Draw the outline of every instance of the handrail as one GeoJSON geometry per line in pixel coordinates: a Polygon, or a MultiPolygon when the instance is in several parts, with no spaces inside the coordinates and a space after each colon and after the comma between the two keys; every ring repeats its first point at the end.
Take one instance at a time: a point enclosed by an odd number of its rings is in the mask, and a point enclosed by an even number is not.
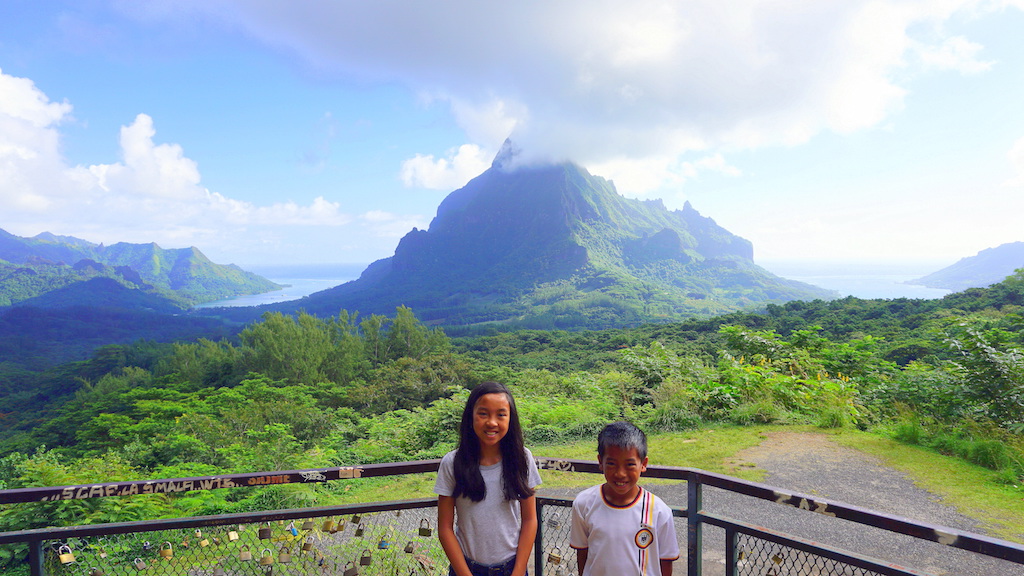
{"type": "MultiPolygon", "coordinates": [[[[964,531],[874,511],[865,508],[693,468],[665,466],[648,466],[644,477],[687,481],[689,496],[686,509],[689,574],[700,574],[702,529],[704,524],[720,524],[728,519],[704,511],[702,503],[702,486],[709,486],[824,516],[845,520],[1019,564],[1024,564],[1024,545],[964,531]]],[[[433,472],[438,470],[440,459],[409,462],[389,463],[278,472],[263,472],[187,478],[0,490],[0,505],[6,504],[218,489],[223,487],[258,486],[273,484],[323,482],[335,480],[433,472]]],[[[292,519],[362,511],[428,507],[436,505],[436,499],[427,499],[273,511],[98,525],[51,528],[0,533],[0,544],[7,544],[99,535],[206,526],[215,526],[244,522],[292,519]]],[[[568,472],[600,473],[600,468],[595,461],[538,457],[537,462],[539,469],[568,472]]]]}

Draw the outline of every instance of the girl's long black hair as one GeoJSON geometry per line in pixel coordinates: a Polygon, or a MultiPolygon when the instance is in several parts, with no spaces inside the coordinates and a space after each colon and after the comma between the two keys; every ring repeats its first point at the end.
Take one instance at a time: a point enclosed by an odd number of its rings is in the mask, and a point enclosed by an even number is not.
{"type": "Polygon", "coordinates": [[[501,383],[488,381],[480,384],[472,390],[463,411],[460,429],[460,441],[454,457],[455,486],[452,497],[465,496],[476,503],[483,500],[486,494],[486,488],[480,470],[480,442],[473,428],[475,404],[483,395],[494,393],[505,394],[510,406],[508,431],[499,443],[502,459],[502,483],[505,500],[522,500],[533,495],[534,491],[528,484],[528,466],[521,426],[513,397],[507,387],[501,383]]]}

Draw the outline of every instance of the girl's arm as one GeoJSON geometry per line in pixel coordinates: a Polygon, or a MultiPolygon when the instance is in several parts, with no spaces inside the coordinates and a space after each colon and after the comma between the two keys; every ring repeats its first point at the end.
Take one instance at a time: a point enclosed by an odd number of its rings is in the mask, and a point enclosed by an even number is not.
{"type": "Polygon", "coordinates": [[[437,520],[438,530],[438,536],[442,547],[454,571],[457,576],[472,576],[464,555],[454,530],[455,508],[455,499],[450,496],[438,496],[438,516],[437,520]]]}
{"type": "Polygon", "coordinates": [[[515,564],[512,574],[512,576],[524,576],[526,572],[530,554],[534,545],[538,524],[536,504],[536,499],[534,495],[520,501],[521,525],[515,564]]]}

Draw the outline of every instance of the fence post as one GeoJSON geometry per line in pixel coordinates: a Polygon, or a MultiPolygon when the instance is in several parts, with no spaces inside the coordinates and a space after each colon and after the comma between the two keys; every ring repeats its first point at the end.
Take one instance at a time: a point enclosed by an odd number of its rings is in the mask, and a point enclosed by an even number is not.
{"type": "Polygon", "coordinates": [[[738,565],[739,555],[737,550],[738,538],[738,533],[733,527],[726,528],[725,553],[725,576],[737,576],[738,572],[738,565]]]}
{"type": "Polygon", "coordinates": [[[688,495],[687,514],[687,576],[702,576],[702,545],[703,526],[698,515],[702,508],[702,485],[698,475],[694,472],[689,472],[687,480],[688,484],[687,491],[688,495]]]}
{"type": "Polygon", "coordinates": [[[33,540],[28,543],[29,549],[28,563],[31,576],[44,576],[43,559],[42,540],[33,540]]]}
{"type": "Polygon", "coordinates": [[[544,548],[543,543],[543,529],[544,525],[543,516],[543,503],[541,498],[535,498],[536,503],[537,531],[534,544],[534,556],[535,563],[534,572],[535,576],[542,576],[544,567],[543,558],[543,552],[544,548]]]}

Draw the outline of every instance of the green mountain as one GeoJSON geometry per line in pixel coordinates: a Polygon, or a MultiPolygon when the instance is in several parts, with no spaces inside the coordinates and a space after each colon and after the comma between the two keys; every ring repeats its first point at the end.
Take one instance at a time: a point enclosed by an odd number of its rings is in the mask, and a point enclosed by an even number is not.
{"type": "Polygon", "coordinates": [[[177,309],[185,309],[195,304],[280,289],[279,285],[233,265],[220,265],[212,262],[196,248],[166,250],[153,243],[147,244],[116,243],[110,246],[99,245],[75,238],[44,233],[32,238],[21,238],[0,229],[0,307],[26,302],[59,291],[32,304],[50,306],[95,304],[110,307],[115,300],[123,304],[137,303],[147,308],[158,310],[170,305],[177,309]],[[123,288],[147,293],[149,297],[120,294],[112,301],[113,294],[105,294],[96,288],[113,284],[89,282],[98,278],[108,279],[123,288]]]}
{"type": "Polygon", "coordinates": [[[449,326],[499,322],[534,328],[600,328],[718,314],[770,302],[835,298],[837,293],[776,276],[754,264],[752,243],[722,228],[687,203],[682,210],[668,211],[661,201],[628,200],[617,193],[613,184],[572,163],[513,169],[509,143],[489,169],[443,200],[428,230],[414,229],[401,240],[393,256],[371,264],[359,279],[276,308],[302,309],[315,314],[336,314],[339,309],[369,313],[391,314],[400,305],[410,306],[424,322],[449,326]]]}
{"type": "Polygon", "coordinates": [[[999,282],[1011,275],[1018,269],[1024,268],[1024,242],[1014,242],[983,250],[974,256],[964,258],[947,267],[920,278],[910,281],[906,283],[936,288],[944,288],[955,292],[974,287],[986,287],[999,282]]]}

